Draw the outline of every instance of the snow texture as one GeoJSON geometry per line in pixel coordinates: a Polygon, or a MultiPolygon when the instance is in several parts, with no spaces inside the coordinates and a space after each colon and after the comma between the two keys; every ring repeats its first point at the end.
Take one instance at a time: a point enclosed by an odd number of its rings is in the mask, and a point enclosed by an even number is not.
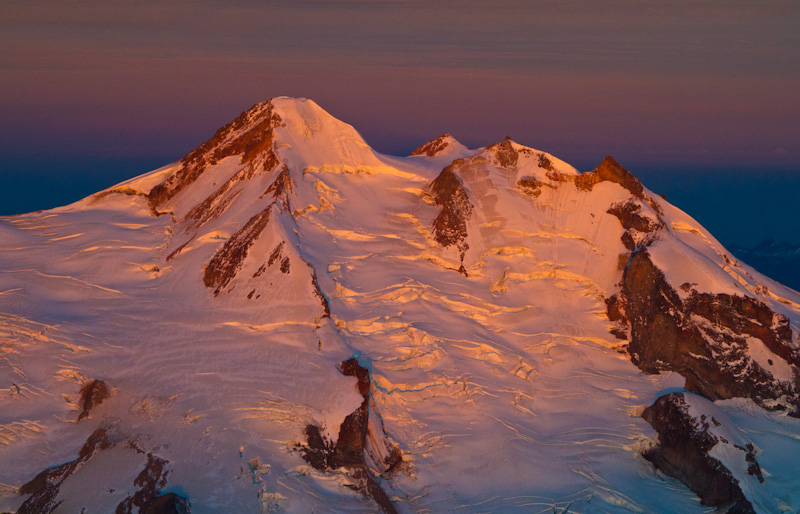
{"type": "MultiPolygon", "coordinates": [[[[369,147],[354,128],[332,117],[311,100],[279,98],[253,108],[272,108],[282,121],[270,130],[277,166],[249,170],[239,154],[211,164],[169,200],[154,207],[147,193],[182,167],[177,162],[61,208],[0,219],[0,468],[0,511],[14,511],[27,499],[15,490],[46,468],[75,459],[85,439],[99,427],[109,426],[169,463],[168,487],[190,500],[192,512],[373,512],[376,506],[347,487],[346,473],[314,471],[296,449],[308,424],[320,426],[333,441],[344,418],[363,402],[354,377],[341,375],[338,364],[354,355],[372,374],[372,401],[387,433],[403,450],[404,465],[380,483],[399,512],[565,512],[582,513],[707,512],[684,486],[655,472],[639,451],[655,433],[638,414],[666,389],[684,385],[677,374],[645,375],[630,361],[623,341],[611,335],[604,300],[618,291],[624,265],[623,226],[608,208],[632,200],[631,192],[615,182],[598,182],[587,192],[576,185],[577,170],[549,154],[508,141],[470,151],[454,139],[436,155],[384,156],[369,147]],[[453,170],[473,206],[466,223],[465,249],[437,244],[431,228],[440,211],[428,188],[446,166],[457,163],[453,170]],[[80,388],[95,378],[113,387],[113,394],[78,423],[80,388]],[[227,282],[203,283],[210,266],[226,264],[227,282]]],[[[697,291],[754,296],[788,318],[796,335],[800,321],[800,296],[739,263],[695,220],[645,189],[663,211],[664,226],[649,251],[675,290],[690,282],[697,291]]],[[[794,512],[800,508],[800,475],[792,471],[800,455],[800,421],[731,399],[716,406],[753,438],[767,480],[752,496],[794,512]]],[[[117,447],[63,484],[63,512],[106,510],[113,494],[90,490],[94,474],[102,476],[123,448],[117,447]]],[[[776,377],[790,380],[797,369],[755,342],[749,350],[754,361],[778,360],[776,377]]],[[[142,457],[131,455],[112,478],[128,487],[142,457]]]]}

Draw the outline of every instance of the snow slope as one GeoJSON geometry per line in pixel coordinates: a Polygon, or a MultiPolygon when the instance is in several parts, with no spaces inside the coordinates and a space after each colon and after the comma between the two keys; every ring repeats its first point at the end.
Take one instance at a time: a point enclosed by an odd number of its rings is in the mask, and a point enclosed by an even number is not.
{"type": "MultiPolygon", "coordinates": [[[[280,98],[256,105],[185,159],[58,209],[0,219],[0,457],[0,511],[17,511],[31,496],[17,490],[44,469],[74,461],[91,434],[103,427],[114,445],[92,457],[59,485],[57,512],[108,512],[139,487],[132,483],[151,455],[167,462],[161,492],[187,497],[193,512],[374,512],[377,504],[354,489],[352,472],[316,470],[302,458],[308,425],[318,426],[328,441],[336,444],[342,422],[363,403],[355,378],[341,374],[340,363],[353,356],[371,373],[370,410],[403,454],[402,465],[376,479],[398,512],[708,512],[682,484],[655,471],[639,452],[655,433],[639,414],[666,390],[685,387],[685,378],[673,370],[648,375],[631,362],[626,340],[615,337],[605,301],[618,292],[630,251],[623,239],[626,230],[609,208],[629,202],[658,228],[657,235],[635,230],[629,234],[684,298],[686,282],[698,293],[740,295],[760,301],[788,321],[795,348],[800,324],[800,296],[736,261],[698,222],[646,189],[638,197],[621,184],[605,179],[581,188],[581,173],[555,157],[509,140],[471,151],[449,136],[416,156],[394,157],[373,151],[356,131],[309,100],[280,98]],[[93,379],[109,384],[112,394],[79,422],[80,388],[93,379]],[[432,229],[442,211],[452,208],[453,241],[446,246],[432,229]],[[457,193],[437,195],[430,186],[449,168],[457,193]]],[[[754,493],[761,513],[800,510],[800,479],[790,466],[800,457],[800,422],[781,411],[768,412],[745,397],[715,403],[755,446],[767,480],[754,493]]],[[[797,384],[797,365],[755,339],[748,354],[776,383],[797,384]]]]}

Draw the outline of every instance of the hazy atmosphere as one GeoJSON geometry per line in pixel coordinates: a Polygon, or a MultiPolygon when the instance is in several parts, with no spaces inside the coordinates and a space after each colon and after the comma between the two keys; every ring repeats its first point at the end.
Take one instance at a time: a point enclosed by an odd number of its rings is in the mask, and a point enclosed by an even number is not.
{"type": "Polygon", "coordinates": [[[795,192],[800,186],[800,66],[800,8],[796,2],[653,2],[633,8],[631,2],[534,2],[512,1],[485,2],[355,1],[323,2],[197,2],[143,3],[8,1],[0,6],[0,65],[5,79],[0,83],[0,157],[0,212],[7,214],[57,206],[180,158],[241,111],[262,100],[281,95],[312,98],[333,115],[355,126],[370,144],[382,152],[401,155],[445,131],[471,147],[485,146],[508,135],[521,143],[553,153],[582,170],[592,169],[608,154],[641,177],[646,184],[695,216],[724,242],[755,243],[767,236],[800,242],[790,223],[795,192]]]}

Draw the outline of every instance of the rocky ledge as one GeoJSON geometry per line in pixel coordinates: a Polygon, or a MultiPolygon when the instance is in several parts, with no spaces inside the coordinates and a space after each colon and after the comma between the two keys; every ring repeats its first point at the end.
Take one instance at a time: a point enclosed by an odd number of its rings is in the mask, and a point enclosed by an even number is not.
{"type": "Polygon", "coordinates": [[[344,468],[352,482],[349,486],[363,495],[375,501],[382,511],[388,514],[396,514],[396,509],[380,485],[378,477],[390,476],[402,462],[402,452],[385,434],[380,418],[374,408],[370,408],[371,398],[370,391],[371,383],[369,371],[358,363],[357,359],[351,358],[340,364],[341,371],[344,375],[357,377],[359,392],[363,396],[363,401],[357,410],[347,416],[341,425],[336,443],[332,443],[323,436],[319,427],[315,425],[307,425],[305,432],[307,442],[299,448],[305,460],[317,470],[329,472],[344,468]]]}
{"type": "Polygon", "coordinates": [[[713,403],[701,397],[687,393],[671,393],[658,398],[654,404],[646,409],[642,416],[658,432],[658,443],[643,452],[643,456],[662,472],[682,482],[698,495],[703,505],[717,507],[719,512],[730,514],[756,514],[753,505],[745,494],[745,490],[753,497],[759,497],[760,484],[764,483],[763,474],[755,456],[756,452],[754,446],[743,438],[713,403]]]}
{"type": "MultiPolygon", "coordinates": [[[[107,476],[92,476],[91,482],[96,488],[90,491],[81,491],[77,500],[91,505],[95,497],[107,496],[111,493],[122,493],[124,497],[113,511],[117,514],[129,514],[136,512],[143,514],[188,514],[190,510],[189,502],[184,498],[173,493],[164,493],[163,489],[167,486],[169,470],[167,461],[143,449],[134,441],[122,436],[109,427],[103,427],[98,429],[89,436],[76,459],[45,470],[19,488],[18,494],[30,497],[17,509],[17,514],[47,514],[56,512],[65,499],[61,489],[62,484],[73,475],[80,475],[100,453],[116,448],[121,450],[117,458],[144,460],[144,466],[131,484],[126,484],[123,490],[111,489],[101,481],[106,480],[113,484],[115,472],[108,473],[107,476]]],[[[75,491],[66,491],[66,496],[74,496],[75,491]]],[[[80,512],[87,512],[87,506],[80,512]]],[[[77,498],[71,497],[73,504],[77,498]]]]}
{"type": "Polygon", "coordinates": [[[443,152],[457,140],[449,133],[445,133],[437,138],[430,141],[416,148],[410,155],[413,156],[423,156],[434,157],[443,152]]]}
{"type": "Polygon", "coordinates": [[[607,300],[608,318],[619,323],[616,333],[624,337],[628,332],[630,356],[634,364],[647,373],[674,371],[685,377],[687,389],[700,393],[712,400],[740,397],[749,398],[768,410],[788,410],[790,415],[800,416],[800,380],[798,376],[800,353],[794,346],[789,320],[782,315],[774,312],[765,304],[751,297],[703,293],[693,290],[691,284],[684,284],[681,289],[687,294],[682,298],[652,261],[646,247],[641,247],[632,253],[623,275],[621,291],[607,300]]]}

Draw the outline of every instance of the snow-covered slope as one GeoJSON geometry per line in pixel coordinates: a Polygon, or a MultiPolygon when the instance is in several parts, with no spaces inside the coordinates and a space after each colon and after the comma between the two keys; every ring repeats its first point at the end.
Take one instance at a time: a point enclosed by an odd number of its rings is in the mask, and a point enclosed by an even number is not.
{"type": "Polygon", "coordinates": [[[656,471],[644,455],[664,433],[640,414],[666,392],[687,388],[716,402],[689,395],[676,416],[725,418],[725,433],[752,452],[714,449],[755,512],[800,510],[800,479],[791,469],[800,455],[799,296],[736,260],[696,221],[644,187],[611,158],[584,174],[551,155],[508,140],[471,150],[446,133],[406,157],[385,156],[371,149],[354,128],[334,118],[310,100],[279,98],[252,107],[183,159],[62,208],[0,219],[0,379],[0,512],[138,512],[242,512],[707,512],[687,486],[656,471]],[[741,474],[744,453],[757,459],[763,482],[741,474]]]}

